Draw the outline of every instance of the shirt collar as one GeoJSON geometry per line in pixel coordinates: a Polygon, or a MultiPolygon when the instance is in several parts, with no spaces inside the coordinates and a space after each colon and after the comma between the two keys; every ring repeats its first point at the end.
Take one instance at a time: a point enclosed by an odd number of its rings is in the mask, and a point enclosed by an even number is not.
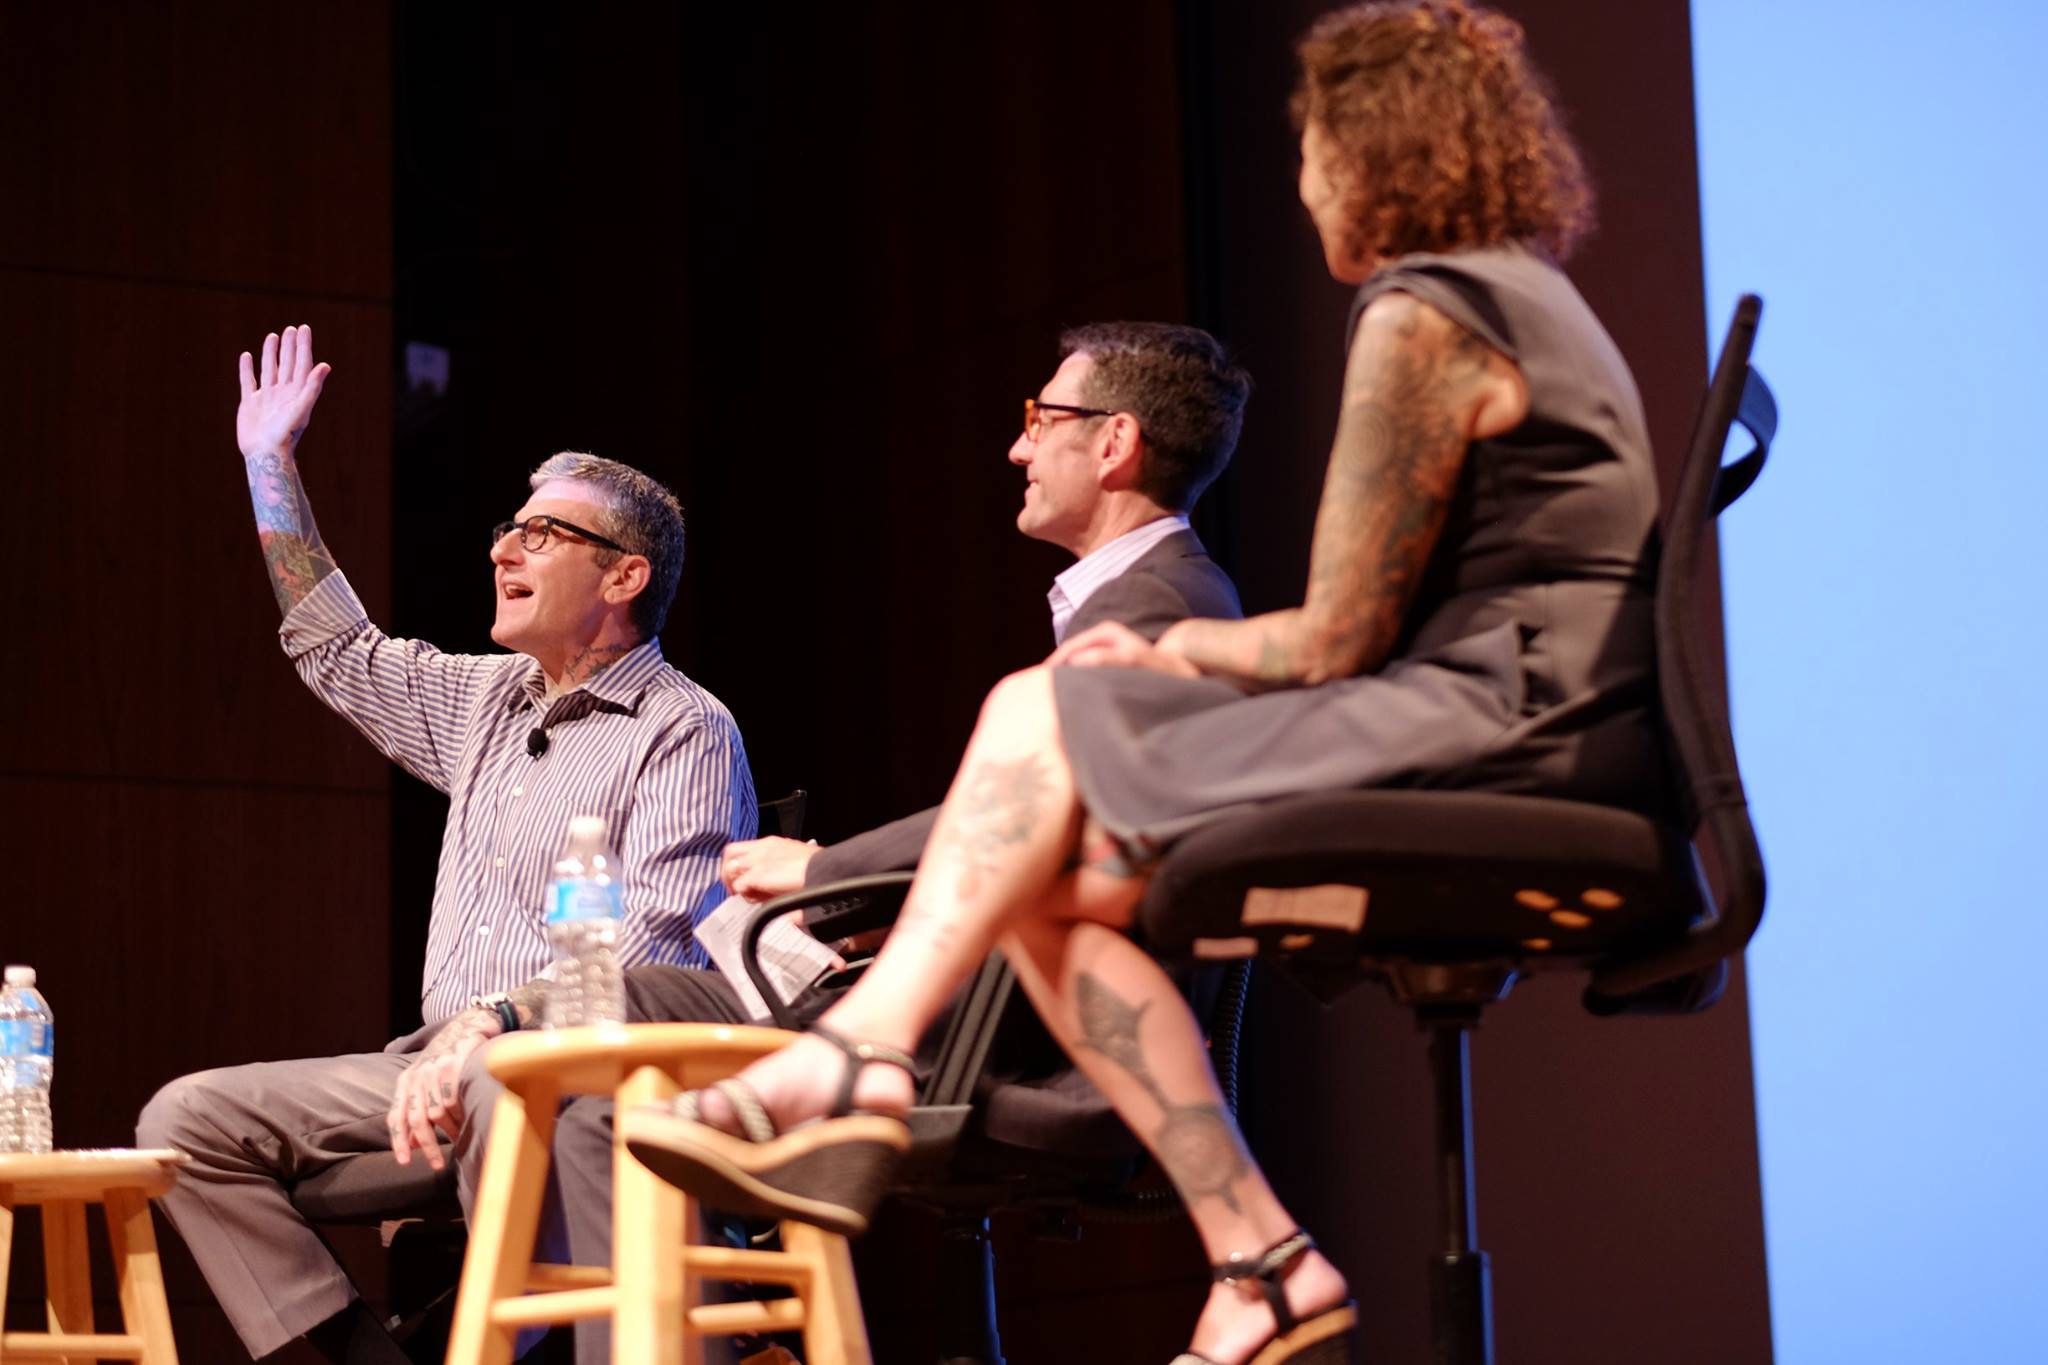
{"type": "Polygon", "coordinates": [[[546,678],[539,662],[527,657],[527,666],[510,703],[510,709],[551,706],[579,692],[586,693],[597,703],[630,713],[637,711],[639,701],[653,677],[665,664],[658,636],[650,638],[620,657],[595,677],[556,696],[551,704],[546,697],[546,678]]]}
{"type": "Polygon", "coordinates": [[[1163,540],[1177,532],[1190,529],[1186,516],[1167,515],[1146,523],[1094,549],[1056,576],[1047,598],[1052,609],[1055,638],[1063,641],[1066,626],[1094,592],[1126,570],[1163,540]]]}

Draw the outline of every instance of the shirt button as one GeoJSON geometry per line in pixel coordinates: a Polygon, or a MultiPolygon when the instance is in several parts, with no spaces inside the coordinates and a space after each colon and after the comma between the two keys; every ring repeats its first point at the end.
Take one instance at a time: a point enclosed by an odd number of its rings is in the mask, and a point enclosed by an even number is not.
{"type": "Polygon", "coordinates": [[[523,787],[514,787],[511,791],[511,796],[515,798],[523,797],[523,787]]]}
{"type": "Polygon", "coordinates": [[[478,929],[478,937],[487,937],[491,930],[490,924],[481,924],[478,929]]]}
{"type": "Polygon", "coordinates": [[[501,856],[494,859],[494,866],[499,869],[505,868],[506,860],[501,856]]]}

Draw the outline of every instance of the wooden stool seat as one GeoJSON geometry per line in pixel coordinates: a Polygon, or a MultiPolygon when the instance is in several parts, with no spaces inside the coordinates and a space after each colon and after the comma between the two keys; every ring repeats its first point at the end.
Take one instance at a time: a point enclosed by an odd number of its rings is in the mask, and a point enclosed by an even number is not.
{"type": "Polygon", "coordinates": [[[170,1188],[187,1157],[174,1151],[58,1151],[40,1155],[0,1154],[0,1294],[4,1294],[10,1267],[15,1209],[35,1205],[42,1209],[48,1330],[40,1333],[0,1332],[0,1362],[53,1359],[81,1364],[102,1359],[137,1360],[149,1365],[176,1365],[177,1359],[148,1200],[170,1188]],[[89,1203],[103,1206],[116,1273],[125,1331],[115,1334],[95,1333],[84,1212],[89,1203]]]}
{"type": "Polygon", "coordinates": [[[579,1094],[612,1094],[618,1107],[661,1102],[686,1089],[701,1089],[794,1040],[793,1033],[761,1027],[677,1023],[607,1026],[511,1034],[488,1045],[485,1065],[506,1087],[494,1113],[477,1193],[447,1358],[449,1365],[509,1365],[518,1328],[611,1316],[614,1360],[621,1365],[697,1365],[704,1335],[801,1330],[811,1365],[869,1365],[870,1358],[845,1239],[802,1224],[782,1224],[783,1250],[773,1252],[687,1244],[693,1202],[614,1144],[612,1268],[534,1264],[532,1254],[545,1188],[555,1121],[562,1099],[579,1094]],[[784,1284],[794,1297],[770,1302],[700,1303],[698,1286],[705,1279],[784,1284]]]}

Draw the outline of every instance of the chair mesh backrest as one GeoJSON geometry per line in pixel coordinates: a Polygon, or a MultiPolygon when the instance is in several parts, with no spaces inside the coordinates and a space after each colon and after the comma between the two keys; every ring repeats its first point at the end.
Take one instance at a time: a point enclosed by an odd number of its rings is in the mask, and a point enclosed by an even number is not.
{"type": "Polygon", "coordinates": [[[1741,925],[1744,939],[1760,917],[1763,898],[1763,863],[1748,812],[1732,737],[1725,685],[1701,655],[1694,591],[1707,532],[1720,512],[1744,492],[1760,471],[1776,428],[1776,409],[1769,389],[1748,364],[1761,312],[1761,300],[1746,294],[1739,302],[1694,427],[1665,525],[1655,613],[1660,696],[1684,827],[1697,841],[1703,833],[1717,854],[1723,876],[1721,915],[1729,929],[1741,925]],[[1732,426],[1739,421],[1756,440],[1755,450],[1724,467],[1721,457],[1732,426]]]}

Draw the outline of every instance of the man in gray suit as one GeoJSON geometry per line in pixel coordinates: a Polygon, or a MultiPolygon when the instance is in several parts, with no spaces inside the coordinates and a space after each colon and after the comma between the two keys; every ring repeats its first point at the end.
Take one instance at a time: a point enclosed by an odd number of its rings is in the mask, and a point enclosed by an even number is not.
{"type": "MultiPolygon", "coordinates": [[[[1184,617],[1236,619],[1243,614],[1232,582],[1209,558],[1186,518],[1198,497],[1224,468],[1235,445],[1250,382],[1207,333],[1191,328],[1148,323],[1113,323],[1074,328],[1061,337],[1062,364],[1035,399],[1026,400],[1025,425],[1008,455],[1028,476],[1017,528],[1030,537],[1058,545],[1078,557],[1049,590],[1054,644],[1104,621],[1117,621],[1153,641],[1184,617]]],[[[728,889],[755,902],[845,877],[914,868],[939,811],[934,807],[826,847],[775,837],[728,843],[722,868],[728,889]]]]}
{"type": "MultiPolygon", "coordinates": [[[[1208,556],[1187,522],[1187,511],[1226,465],[1236,445],[1250,383],[1215,340],[1200,329],[1157,323],[1107,323],[1071,329],[1061,337],[1062,364],[1036,397],[1025,402],[1024,427],[1008,455],[1027,475],[1018,529],[1077,555],[1048,593],[1054,644],[1102,621],[1117,621],[1154,640],[1182,618],[1239,618],[1242,610],[1232,581],[1208,556]]],[[[474,1180],[497,1087],[481,1064],[480,1045],[515,1021],[522,1028],[537,1022],[547,983],[538,980],[450,1019],[406,1078],[439,1097],[458,1160],[474,1180]]],[[[937,815],[936,807],[825,848],[776,837],[729,845],[723,875],[734,894],[758,901],[841,877],[914,868],[937,815]]],[[[611,1103],[590,1096],[567,1105],[557,1120],[554,1167],[571,1261],[608,1265],[611,1233],[611,1103]]],[[[717,972],[660,966],[626,972],[630,1021],[746,1022],[749,1016],[728,978],[717,972]]],[[[609,1360],[608,1323],[599,1319],[577,1327],[578,1365],[609,1360]]],[[[800,1003],[803,1012],[821,1010],[828,1001],[819,996],[800,1003]]]]}

